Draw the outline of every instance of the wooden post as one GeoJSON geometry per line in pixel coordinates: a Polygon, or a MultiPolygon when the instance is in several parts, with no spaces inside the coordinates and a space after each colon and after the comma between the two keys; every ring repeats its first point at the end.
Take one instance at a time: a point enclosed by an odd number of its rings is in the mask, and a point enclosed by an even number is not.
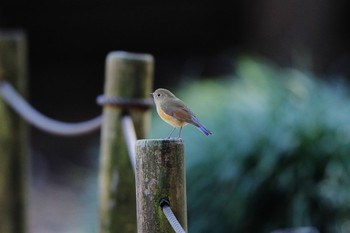
{"type": "MultiPolygon", "coordinates": [[[[26,168],[27,143],[28,143],[27,137],[28,133],[26,124],[22,120],[22,119],[7,106],[0,96],[0,233],[21,233],[25,232],[26,225],[25,214],[25,202],[26,192],[25,183],[27,169],[26,168]]],[[[23,32],[16,31],[9,32],[0,32],[0,86],[2,81],[6,80],[12,84],[22,95],[26,95],[25,91],[27,82],[26,52],[26,38],[23,32]]]]}
{"type": "MultiPolygon", "coordinates": [[[[133,108],[124,108],[105,105],[103,111],[103,119],[101,135],[101,144],[100,167],[99,181],[100,197],[100,218],[99,233],[105,233],[120,232],[127,233],[136,232],[136,215],[135,180],[134,173],[128,157],[127,150],[123,136],[121,125],[121,118],[123,114],[130,114],[133,120],[136,131],[137,138],[145,138],[147,134],[150,123],[150,112],[143,109],[133,108]]],[[[150,98],[150,92],[152,91],[153,75],[153,56],[145,54],[136,54],[124,52],[112,52],[107,56],[106,63],[106,75],[104,95],[107,97],[118,97],[128,99],[141,99],[150,98]]]]}
{"type": "Polygon", "coordinates": [[[171,208],[183,228],[187,231],[187,217],[186,194],[185,161],[184,163],[184,146],[181,140],[138,140],[136,144],[136,184],[137,206],[137,217],[138,233],[170,233],[174,231],[165,216],[160,206],[160,201],[162,198],[169,200],[171,208]]]}

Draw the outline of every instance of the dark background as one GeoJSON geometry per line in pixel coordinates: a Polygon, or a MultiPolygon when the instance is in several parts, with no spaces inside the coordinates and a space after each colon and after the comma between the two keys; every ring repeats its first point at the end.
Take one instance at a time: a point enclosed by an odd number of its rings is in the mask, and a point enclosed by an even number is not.
{"type": "MultiPolygon", "coordinates": [[[[320,77],[327,75],[349,77],[350,71],[349,4],[347,0],[297,0],[277,1],[273,0],[243,1],[186,1],[182,2],[132,1],[25,1],[8,1],[0,1],[0,29],[23,29],[28,36],[29,86],[29,98],[32,105],[47,116],[64,121],[79,121],[89,119],[101,113],[101,108],[95,104],[95,99],[103,90],[105,58],[109,51],[118,50],[152,54],[155,58],[155,78],[154,87],[165,87],[172,88],[191,77],[212,79],[234,72],[235,57],[247,54],[251,54],[264,57],[281,66],[310,70],[320,77]]],[[[47,179],[57,184],[65,183],[67,179],[64,175],[69,169],[97,167],[98,159],[96,155],[86,156],[86,148],[89,143],[98,141],[99,133],[77,138],[62,138],[32,129],[32,164],[35,177],[34,182],[39,183],[47,179]]]]}
{"type": "Polygon", "coordinates": [[[0,5],[0,28],[6,29],[21,28],[27,32],[29,45],[30,96],[32,103],[44,112],[60,117],[79,118],[82,113],[75,117],[76,103],[86,112],[84,117],[100,111],[92,105],[96,96],[102,92],[104,65],[104,60],[108,51],[121,50],[145,53],[151,53],[156,58],[155,79],[155,86],[170,86],[177,83],[186,76],[216,76],[232,72],[231,65],[233,56],[245,52],[256,53],[267,57],[284,66],[298,66],[320,73],[349,73],[349,24],[348,4],[346,0],[272,1],[250,1],[229,2],[195,1],[190,2],[84,1],[35,2],[3,1],[0,5]],[[62,112],[61,105],[73,115],[69,116],[62,112]],[[80,89],[83,83],[84,90],[77,95],[75,90],[80,89]]]}

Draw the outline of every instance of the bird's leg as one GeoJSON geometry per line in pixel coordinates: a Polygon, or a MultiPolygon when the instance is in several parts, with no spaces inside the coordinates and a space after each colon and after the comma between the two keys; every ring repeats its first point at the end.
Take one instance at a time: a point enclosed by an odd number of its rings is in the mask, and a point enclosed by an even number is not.
{"type": "Polygon", "coordinates": [[[182,127],[181,125],[179,132],[179,134],[177,139],[180,139],[181,131],[182,131],[182,127]]]}
{"type": "Polygon", "coordinates": [[[174,128],[171,132],[166,138],[166,139],[170,139],[170,137],[175,130],[176,128],[175,126],[174,128]]]}

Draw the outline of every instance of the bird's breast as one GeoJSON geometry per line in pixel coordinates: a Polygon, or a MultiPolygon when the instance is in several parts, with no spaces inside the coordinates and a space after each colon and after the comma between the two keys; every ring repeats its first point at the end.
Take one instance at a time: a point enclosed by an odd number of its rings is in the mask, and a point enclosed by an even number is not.
{"type": "Polygon", "coordinates": [[[166,122],[174,127],[181,127],[187,124],[187,122],[179,120],[172,116],[165,113],[160,106],[157,105],[157,112],[158,114],[161,118],[162,119],[166,122]]]}

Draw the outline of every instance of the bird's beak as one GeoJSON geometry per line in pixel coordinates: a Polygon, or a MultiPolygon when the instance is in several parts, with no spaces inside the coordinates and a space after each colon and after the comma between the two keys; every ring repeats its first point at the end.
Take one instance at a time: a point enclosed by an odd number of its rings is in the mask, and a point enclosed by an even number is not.
{"type": "Polygon", "coordinates": [[[153,96],[153,94],[155,93],[153,93],[153,92],[149,94],[153,96]]]}

